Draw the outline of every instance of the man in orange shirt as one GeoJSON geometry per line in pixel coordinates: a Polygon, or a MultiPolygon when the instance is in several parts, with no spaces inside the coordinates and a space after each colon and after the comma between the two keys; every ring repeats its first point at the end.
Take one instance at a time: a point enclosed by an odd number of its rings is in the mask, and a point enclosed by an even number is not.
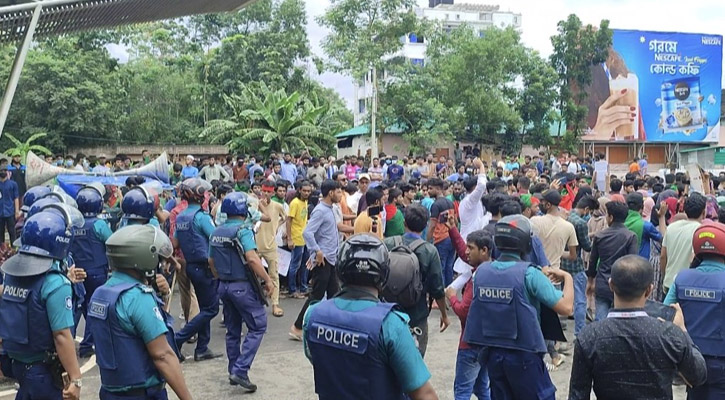
{"type": "Polygon", "coordinates": [[[374,188],[367,191],[365,195],[368,206],[367,209],[360,213],[355,220],[354,227],[354,234],[365,233],[370,233],[378,237],[382,240],[384,229],[381,217],[381,213],[383,204],[382,200],[383,196],[383,191],[378,188],[374,188]]]}
{"type": "Polygon", "coordinates": [[[441,260],[444,282],[446,287],[451,284],[453,277],[453,266],[456,257],[456,253],[447,228],[444,223],[448,218],[448,214],[455,214],[455,210],[453,202],[446,198],[444,194],[445,190],[445,182],[439,178],[433,178],[428,181],[428,193],[434,202],[430,209],[430,219],[428,227],[427,240],[433,242],[437,249],[441,260]]]}
{"type": "Polygon", "coordinates": [[[636,157],[632,160],[634,161],[629,165],[629,173],[639,174],[640,169],[639,164],[639,159],[640,158],[636,157]]]}

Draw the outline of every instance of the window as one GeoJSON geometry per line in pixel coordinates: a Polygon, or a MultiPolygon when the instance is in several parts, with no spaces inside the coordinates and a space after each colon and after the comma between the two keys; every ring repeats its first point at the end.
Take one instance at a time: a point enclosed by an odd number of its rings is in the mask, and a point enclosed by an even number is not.
{"type": "Polygon", "coordinates": [[[514,20],[513,18],[514,24],[518,24],[519,22],[519,18],[518,16],[514,16],[514,20]]]}
{"type": "Polygon", "coordinates": [[[353,145],[353,138],[354,137],[350,136],[337,142],[337,146],[339,149],[346,148],[351,148],[353,145]]]}
{"type": "Polygon", "coordinates": [[[364,99],[359,99],[358,103],[359,108],[359,112],[360,114],[364,114],[366,111],[366,100],[364,99]]]}
{"type": "Polygon", "coordinates": [[[422,36],[418,36],[418,35],[414,33],[410,33],[412,34],[409,34],[410,43],[424,43],[424,39],[422,36]]]}
{"type": "Polygon", "coordinates": [[[456,20],[460,20],[460,14],[456,14],[456,20]]]}
{"type": "Polygon", "coordinates": [[[491,21],[492,19],[492,14],[488,13],[480,13],[479,18],[480,20],[485,21],[491,21]]]}
{"type": "Polygon", "coordinates": [[[445,14],[445,20],[448,20],[449,18],[449,14],[445,14]]]}
{"type": "Polygon", "coordinates": [[[411,62],[413,65],[420,66],[424,66],[425,61],[424,60],[424,59],[413,58],[412,60],[411,58],[411,62]]]}

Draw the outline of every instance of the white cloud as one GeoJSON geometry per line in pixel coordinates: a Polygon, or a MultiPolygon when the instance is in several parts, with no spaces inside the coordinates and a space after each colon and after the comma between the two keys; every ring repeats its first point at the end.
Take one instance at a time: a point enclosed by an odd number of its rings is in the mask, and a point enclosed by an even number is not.
{"type": "MultiPolygon", "coordinates": [[[[610,28],[701,33],[725,35],[725,26],[722,22],[725,17],[725,2],[718,0],[683,1],[679,0],[532,0],[503,0],[498,3],[502,9],[521,13],[523,22],[522,39],[526,45],[537,50],[544,56],[548,56],[552,51],[550,37],[556,33],[556,22],[565,19],[569,14],[576,13],[583,22],[598,25],[602,19],[610,19],[610,28]]],[[[326,29],[318,25],[314,19],[323,13],[330,4],[329,0],[307,0],[306,5],[309,20],[308,32],[312,49],[315,54],[323,56],[320,43],[327,33],[326,29]]],[[[336,74],[327,73],[317,78],[324,84],[337,90],[351,106],[354,99],[352,81],[347,77],[336,74]]],[[[457,3],[496,4],[496,0],[457,0],[457,3]]],[[[428,0],[418,0],[419,5],[427,6],[428,0]]]]}

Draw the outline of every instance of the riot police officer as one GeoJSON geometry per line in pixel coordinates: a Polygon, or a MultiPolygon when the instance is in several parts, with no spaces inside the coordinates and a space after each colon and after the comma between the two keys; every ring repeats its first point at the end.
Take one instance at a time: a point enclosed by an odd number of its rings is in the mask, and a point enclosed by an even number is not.
{"type": "Polygon", "coordinates": [[[180,399],[192,399],[186,386],[174,346],[172,318],[164,311],[163,304],[154,294],[153,289],[144,285],[148,280],[154,280],[159,263],[171,257],[173,250],[170,240],[160,229],[150,225],[140,225],[121,228],[106,241],[108,261],[113,273],[106,284],[98,288],[92,297],[88,313],[90,328],[95,340],[97,360],[100,371],[102,385],[99,396],[101,400],[141,400],[146,399],[167,400],[165,381],[180,399]]]}
{"type": "Polygon", "coordinates": [[[249,381],[248,372],[260,346],[267,327],[267,313],[261,296],[271,295],[274,284],[262,265],[259,258],[252,228],[242,225],[249,214],[246,193],[234,192],[227,195],[222,201],[221,210],[227,217],[224,224],[216,228],[210,239],[210,249],[209,266],[219,282],[218,293],[223,303],[224,321],[227,330],[226,341],[226,350],[229,361],[228,366],[229,380],[231,385],[238,385],[250,392],[256,391],[257,386],[249,381]],[[264,280],[267,294],[257,292],[260,287],[253,282],[259,277],[264,280]],[[240,351],[240,345],[242,333],[242,322],[246,325],[248,330],[240,351]]]}
{"type": "Polygon", "coordinates": [[[699,387],[688,388],[688,400],[713,400],[725,398],[725,337],[721,335],[725,330],[725,321],[723,317],[725,310],[725,303],[722,298],[725,287],[725,225],[718,223],[711,223],[700,226],[694,233],[692,240],[695,257],[691,269],[681,271],[677,276],[665,299],[665,304],[680,303],[688,333],[703,355],[707,365],[707,382],[699,387]]]}
{"type": "Polygon", "coordinates": [[[3,340],[3,348],[12,360],[12,374],[20,385],[16,399],[44,399],[79,398],[82,381],[71,330],[74,326],[72,292],[70,282],[64,275],[62,264],[67,257],[73,238],[73,225],[83,223],[71,214],[71,210],[60,205],[54,205],[29,217],[23,228],[19,252],[2,264],[2,270],[5,274],[3,300],[0,304],[0,336],[3,340]],[[61,370],[66,370],[71,384],[64,389],[61,370]]]}
{"type": "Polygon", "coordinates": [[[215,229],[211,216],[202,209],[201,205],[205,199],[205,194],[213,188],[207,181],[197,178],[191,178],[184,181],[180,186],[182,199],[187,200],[189,206],[177,216],[174,237],[174,246],[181,249],[186,261],[185,271],[194,288],[200,308],[200,313],[185,325],[176,335],[176,341],[178,349],[195,334],[199,334],[194,355],[194,361],[200,361],[221,357],[221,354],[213,353],[208,346],[211,335],[211,320],[219,313],[219,297],[217,293],[218,282],[213,276],[208,264],[209,246],[209,239],[215,229]]]}
{"type": "Polygon", "coordinates": [[[145,186],[136,186],[129,190],[123,198],[121,203],[121,207],[123,214],[121,222],[121,227],[138,224],[150,224],[159,227],[159,222],[155,215],[159,205],[159,201],[158,196],[152,193],[145,186]]]}
{"type": "Polygon", "coordinates": [[[79,347],[79,357],[84,358],[90,356],[93,352],[93,338],[89,328],[87,315],[89,302],[94,291],[107,281],[109,269],[106,254],[105,242],[113,234],[107,222],[103,219],[97,218],[103,210],[103,196],[96,187],[85,187],[79,191],[76,197],[78,208],[85,218],[84,225],[80,228],[74,228],[74,239],[71,249],[76,266],[84,270],[85,278],[82,284],[85,288],[85,294],[82,305],[82,312],[86,322],[84,335],[79,347]]]}
{"type": "Polygon", "coordinates": [[[340,248],[336,268],[343,285],[342,291],[334,298],[311,305],[306,314],[303,323],[305,351],[314,368],[315,390],[321,400],[352,399],[405,399],[405,392],[412,400],[439,399],[429,381],[431,376],[418,350],[408,327],[408,316],[396,309],[396,304],[380,302],[379,296],[390,272],[388,250],[380,239],[369,234],[359,234],[351,237],[340,248]]]}
{"type": "MultiPolygon", "coordinates": [[[[83,305],[86,294],[86,290],[83,281],[86,277],[85,271],[81,268],[76,266],[71,252],[70,251],[60,265],[63,273],[70,279],[72,290],[72,300],[74,319],[75,323],[71,331],[74,338],[76,334],[76,328],[83,313],[83,305]]],[[[77,204],[75,200],[63,192],[59,187],[55,187],[52,191],[36,201],[31,205],[27,213],[27,219],[44,210],[49,209],[54,210],[57,205],[66,208],[70,212],[77,216],[78,222],[77,228],[83,227],[83,217],[77,209],[77,204]]],[[[22,237],[13,244],[19,248],[22,244],[22,237]]]]}
{"type": "Polygon", "coordinates": [[[23,203],[21,207],[21,211],[27,213],[32,205],[38,200],[51,192],[50,188],[46,186],[36,186],[29,189],[26,192],[23,197],[23,203]]]}
{"type": "Polygon", "coordinates": [[[501,219],[495,226],[494,242],[501,255],[496,261],[484,263],[476,269],[473,279],[473,298],[464,333],[464,341],[481,349],[480,362],[488,369],[492,399],[541,400],[555,399],[555,388],[545,368],[543,357],[547,351],[543,334],[540,328],[540,310],[542,304],[562,315],[570,315],[573,308],[573,280],[569,274],[560,270],[547,271],[546,276],[538,267],[522,261],[522,257],[530,252],[532,231],[529,220],[521,215],[512,215],[501,219]],[[564,294],[554,287],[547,275],[558,281],[564,281],[564,294]]]}

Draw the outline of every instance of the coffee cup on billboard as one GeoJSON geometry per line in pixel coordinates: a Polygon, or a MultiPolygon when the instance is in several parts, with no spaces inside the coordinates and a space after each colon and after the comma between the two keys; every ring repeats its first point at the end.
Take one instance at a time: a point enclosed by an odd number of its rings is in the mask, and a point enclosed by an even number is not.
{"type": "Polygon", "coordinates": [[[619,75],[616,79],[609,80],[610,92],[610,96],[620,92],[625,89],[628,91],[618,100],[616,105],[623,106],[627,106],[634,110],[631,114],[637,114],[630,123],[619,126],[615,130],[615,140],[633,140],[639,138],[639,104],[638,100],[639,88],[638,78],[635,74],[630,73],[626,76],[619,75]]]}

